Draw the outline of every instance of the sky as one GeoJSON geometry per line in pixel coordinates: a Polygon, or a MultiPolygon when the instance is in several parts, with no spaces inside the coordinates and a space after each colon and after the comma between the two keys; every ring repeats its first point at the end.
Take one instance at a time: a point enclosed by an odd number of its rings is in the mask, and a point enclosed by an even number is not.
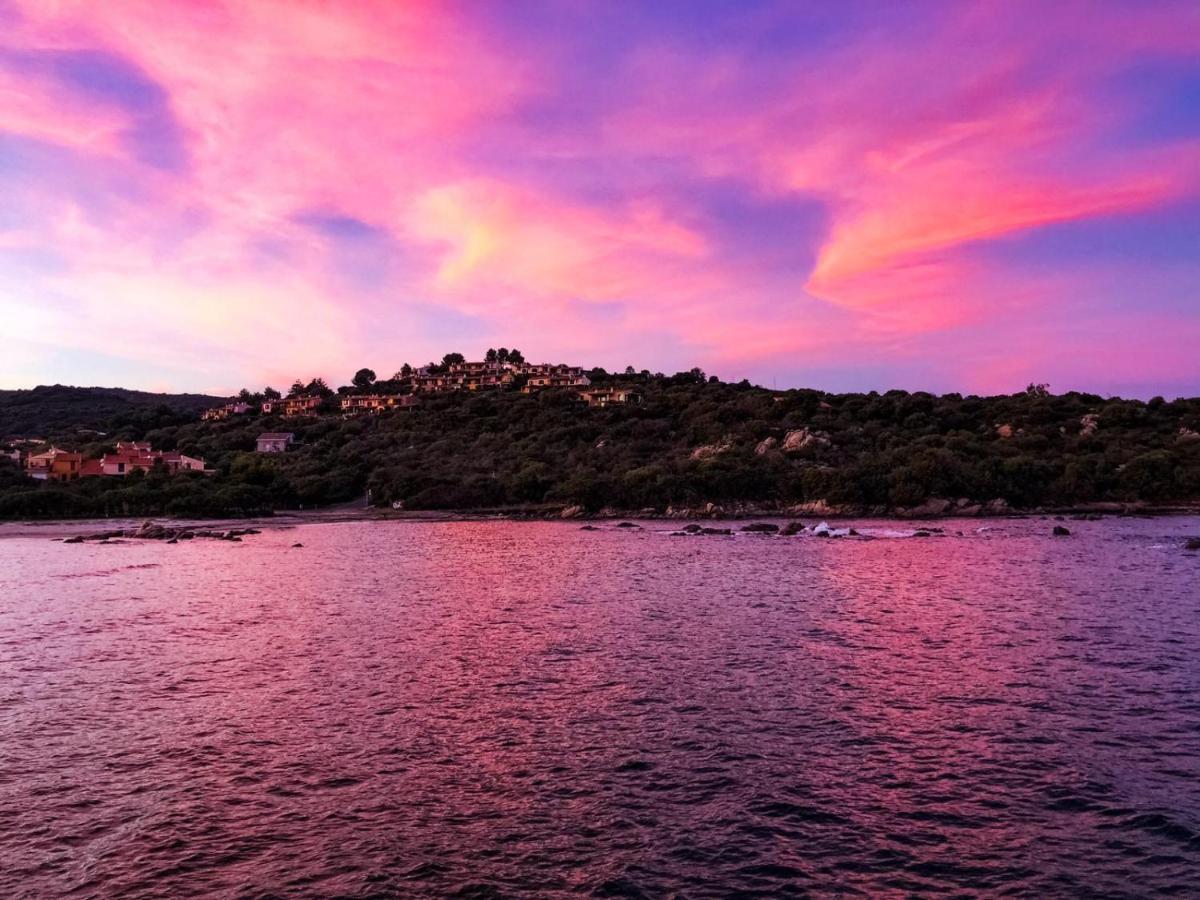
{"type": "Polygon", "coordinates": [[[456,351],[477,359],[488,346],[519,347],[529,360],[669,372],[692,368],[770,386],[1011,394],[1036,381],[1064,390],[1142,397],[1200,395],[1200,4],[1194,1],[812,2],[765,0],[517,0],[446,3],[396,0],[0,0],[0,388],[60,382],[223,393],[321,376],[342,385],[363,365],[384,375],[456,351]]]}

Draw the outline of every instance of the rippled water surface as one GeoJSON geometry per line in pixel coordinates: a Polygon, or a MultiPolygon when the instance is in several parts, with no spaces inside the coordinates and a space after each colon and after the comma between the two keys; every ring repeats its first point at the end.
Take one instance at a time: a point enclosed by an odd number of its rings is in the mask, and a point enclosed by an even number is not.
{"type": "Polygon", "coordinates": [[[349,523],[264,532],[241,543],[66,545],[41,537],[0,540],[0,896],[679,896],[930,893],[1139,896],[1200,890],[1200,555],[1181,548],[1200,520],[1070,522],[1073,537],[1051,538],[1049,521],[949,522],[946,537],[903,538],[907,525],[876,525],[878,539],[667,537],[662,524],[584,532],[572,523],[349,523]]]}

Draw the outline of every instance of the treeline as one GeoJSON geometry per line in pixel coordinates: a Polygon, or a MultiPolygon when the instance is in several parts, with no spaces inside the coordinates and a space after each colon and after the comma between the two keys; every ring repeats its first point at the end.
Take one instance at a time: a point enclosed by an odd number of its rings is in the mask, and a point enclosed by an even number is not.
{"type": "MultiPolygon", "coordinates": [[[[639,406],[584,408],[571,392],[450,394],[428,396],[418,408],[347,420],[335,415],[296,420],[261,417],[116,428],[107,439],[138,439],[203,458],[218,472],[213,478],[157,473],[125,479],[91,479],[64,485],[30,485],[14,470],[0,476],[0,517],[139,514],[238,515],[274,509],[322,506],[370,496],[375,504],[402,503],[406,509],[467,509],[559,504],[626,509],[742,502],[783,505],[819,500],[871,510],[916,506],[929,498],[1001,499],[1019,508],[1065,506],[1095,501],[1175,502],[1200,499],[1200,399],[1134,401],[1077,393],[1053,395],[1039,385],[1012,396],[982,397],[901,392],[834,395],[812,390],[770,391],[748,385],[717,382],[698,370],[667,376],[629,371],[618,375],[592,370],[593,384],[636,384],[645,398],[639,406]],[[255,454],[255,438],[263,431],[295,431],[298,446],[284,455],[255,454]]],[[[106,445],[98,440],[73,447],[97,455],[106,445]]]]}
{"type": "Polygon", "coordinates": [[[13,436],[78,436],[81,430],[104,431],[128,427],[137,430],[190,422],[203,410],[226,401],[218,397],[196,394],[159,394],[115,388],[51,385],[25,390],[0,390],[0,440],[13,436]]]}

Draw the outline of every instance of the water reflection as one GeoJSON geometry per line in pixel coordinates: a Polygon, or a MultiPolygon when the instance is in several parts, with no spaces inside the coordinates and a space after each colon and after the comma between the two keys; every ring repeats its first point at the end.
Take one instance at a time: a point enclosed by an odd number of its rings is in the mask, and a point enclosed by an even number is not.
{"type": "Polygon", "coordinates": [[[243,543],[80,545],[0,540],[0,880],[7,894],[351,894],[711,894],[800,890],[1137,893],[1190,886],[1200,874],[1200,661],[1199,558],[1182,555],[1177,539],[1195,520],[1087,522],[1070,541],[1053,541],[1041,521],[948,525],[949,536],[925,539],[671,538],[657,529],[581,532],[571,524],[326,525],[264,534],[243,543]]]}

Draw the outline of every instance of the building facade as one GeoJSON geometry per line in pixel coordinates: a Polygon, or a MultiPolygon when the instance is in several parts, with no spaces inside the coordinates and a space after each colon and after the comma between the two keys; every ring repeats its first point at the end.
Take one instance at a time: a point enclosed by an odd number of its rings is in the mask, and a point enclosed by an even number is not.
{"type": "Polygon", "coordinates": [[[293,442],[295,437],[294,433],[264,433],[259,435],[256,442],[256,451],[262,453],[279,453],[286,452],[293,442]]]}

